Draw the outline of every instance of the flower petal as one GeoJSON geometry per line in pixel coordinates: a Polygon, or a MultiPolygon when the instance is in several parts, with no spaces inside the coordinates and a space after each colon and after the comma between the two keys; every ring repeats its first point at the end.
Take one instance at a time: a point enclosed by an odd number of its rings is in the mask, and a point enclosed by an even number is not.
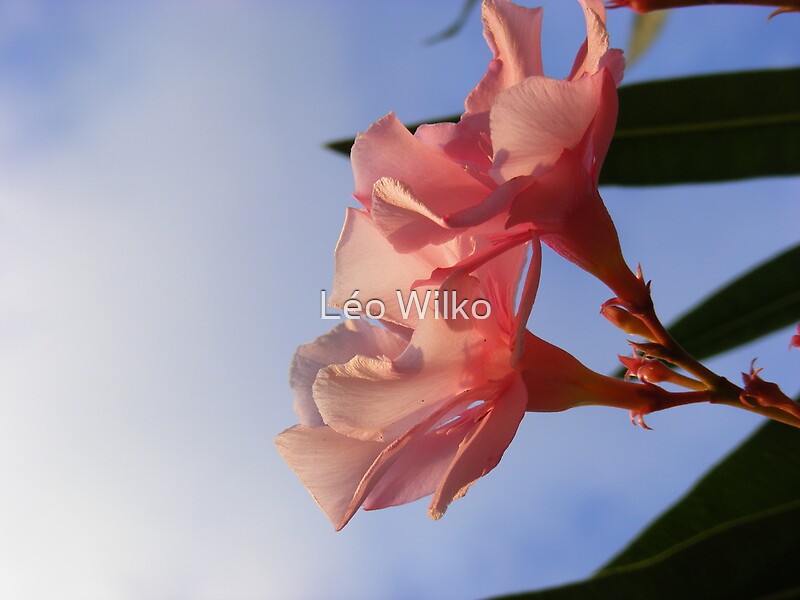
{"type": "Polygon", "coordinates": [[[320,371],[314,385],[314,397],[324,422],[339,432],[354,438],[378,441],[391,441],[436,410],[445,402],[477,385],[476,377],[470,375],[464,364],[474,350],[458,338],[450,340],[456,345],[446,350],[449,354],[437,355],[410,345],[397,361],[357,356],[343,365],[334,365],[320,371]],[[401,360],[405,371],[394,366],[401,360]],[[416,372],[409,372],[412,361],[416,372]]]}
{"type": "Polygon", "coordinates": [[[489,174],[500,184],[519,176],[541,174],[554,164],[565,149],[572,149],[582,140],[597,111],[600,87],[594,76],[572,81],[563,81],[540,77],[531,77],[500,94],[491,113],[491,132],[494,151],[494,164],[489,174]]]}
{"type": "Polygon", "coordinates": [[[413,136],[427,146],[441,152],[450,159],[462,165],[469,174],[490,189],[494,187],[495,183],[487,174],[491,166],[492,151],[489,136],[489,126],[488,111],[480,115],[463,115],[458,123],[447,122],[423,125],[417,128],[413,136]]]}
{"type": "Polygon", "coordinates": [[[523,223],[530,223],[538,231],[545,233],[556,233],[564,230],[570,217],[586,203],[591,201],[595,194],[593,183],[576,154],[569,150],[565,150],[550,170],[539,176],[520,177],[514,180],[523,182],[518,185],[519,192],[512,202],[508,213],[507,226],[511,227],[523,223]]]}
{"type": "Polygon", "coordinates": [[[365,132],[357,136],[351,155],[355,184],[354,196],[367,208],[371,207],[373,184],[384,176],[403,181],[425,205],[438,214],[443,214],[479,202],[487,194],[487,188],[470,175],[461,167],[436,150],[427,146],[414,137],[397,118],[391,113],[375,123],[365,132]]]}
{"type": "Polygon", "coordinates": [[[373,510],[408,503],[433,493],[446,473],[462,441],[474,424],[471,420],[458,420],[453,423],[428,432],[413,443],[408,445],[370,493],[363,505],[365,510],[373,510]]]}
{"type": "Polygon", "coordinates": [[[338,433],[328,427],[312,427],[298,425],[281,433],[275,440],[278,450],[283,458],[296,474],[337,529],[341,529],[346,523],[348,509],[365,474],[388,444],[352,439],[338,433]]]}
{"type": "Polygon", "coordinates": [[[451,256],[449,246],[433,246],[422,252],[399,254],[376,227],[365,210],[348,209],[343,230],[335,251],[335,268],[333,289],[329,301],[332,306],[343,308],[356,290],[360,290],[357,299],[363,307],[371,299],[381,300],[386,310],[384,318],[395,323],[413,327],[417,321],[413,310],[407,319],[403,317],[398,299],[398,290],[405,299],[413,282],[429,278],[434,265],[448,265],[457,261],[457,256],[451,256]]]}
{"type": "Polygon", "coordinates": [[[386,177],[378,180],[373,187],[371,214],[375,226],[386,238],[397,252],[404,253],[414,252],[429,244],[440,244],[453,238],[458,231],[447,227],[442,217],[434,213],[414,196],[413,192],[400,181],[386,177]]]}
{"type": "Polygon", "coordinates": [[[579,58],[582,54],[582,63],[575,65],[568,79],[576,79],[586,75],[591,75],[598,71],[600,61],[609,49],[609,36],[606,28],[604,10],[602,3],[596,0],[579,0],[582,5],[586,21],[587,37],[584,46],[579,53],[579,58]]]}
{"type": "Polygon", "coordinates": [[[459,449],[444,478],[437,489],[429,508],[429,515],[436,520],[442,516],[451,502],[463,496],[475,481],[493,469],[498,463],[516,433],[527,403],[527,391],[519,375],[514,375],[508,383],[508,387],[497,397],[489,401],[490,408],[472,431],[466,436],[459,449]]]}
{"type": "Polygon", "coordinates": [[[616,86],[608,69],[603,69],[601,77],[602,81],[600,86],[598,106],[591,128],[591,146],[592,162],[587,161],[590,166],[595,184],[598,182],[601,168],[607,154],[616,126],[618,111],[618,98],[616,86]]]}
{"type": "Polygon", "coordinates": [[[541,34],[542,8],[531,9],[518,6],[506,0],[488,0],[483,3],[482,17],[484,25],[484,36],[494,56],[484,76],[467,98],[465,105],[467,113],[474,114],[489,111],[499,93],[529,76],[543,74],[541,54],[541,34]]]}
{"type": "Polygon", "coordinates": [[[332,364],[345,363],[357,355],[376,357],[385,356],[392,359],[399,355],[408,343],[404,340],[380,327],[374,327],[363,321],[357,320],[347,320],[312,342],[300,346],[294,356],[289,373],[290,385],[294,391],[294,408],[301,425],[320,426],[324,424],[313,399],[312,386],[319,370],[332,364]]]}
{"type": "MultiPolygon", "coordinates": [[[[414,499],[421,489],[417,477],[405,470],[409,468],[414,469],[413,458],[419,457],[419,453],[414,450],[428,432],[438,423],[447,418],[460,404],[464,404],[465,398],[458,396],[438,408],[386,447],[378,456],[364,475],[355,492],[352,499],[343,516],[339,528],[343,527],[356,511],[380,485],[382,480],[388,476],[393,495],[396,499],[403,498],[414,499]],[[408,451],[412,453],[411,462],[402,460],[408,451]]],[[[446,451],[447,447],[430,448],[435,451],[446,451]]]]}
{"type": "Polygon", "coordinates": [[[444,220],[447,225],[454,228],[461,228],[474,227],[484,223],[495,216],[508,210],[514,198],[526,187],[532,182],[526,177],[516,177],[502,184],[489,194],[484,201],[477,205],[444,216],[444,220]]]}
{"type": "MultiPolygon", "coordinates": [[[[448,319],[434,316],[431,306],[420,320],[408,346],[395,360],[370,358],[358,356],[343,365],[334,365],[321,370],[314,384],[314,398],[325,423],[343,434],[360,439],[391,441],[440,408],[442,404],[461,394],[481,387],[488,381],[505,377],[510,369],[510,345],[507,332],[500,329],[495,319],[448,319]]],[[[459,302],[477,298],[477,287],[470,289],[468,283],[475,279],[462,276],[452,287],[442,305],[450,302],[453,297],[459,302]]]]}

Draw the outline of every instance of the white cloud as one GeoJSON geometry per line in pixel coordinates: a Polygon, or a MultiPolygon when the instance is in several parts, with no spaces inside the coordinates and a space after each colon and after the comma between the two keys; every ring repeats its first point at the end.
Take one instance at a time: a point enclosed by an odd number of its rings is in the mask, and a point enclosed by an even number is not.
{"type": "Polygon", "coordinates": [[[34,151],[8,153],[2,182],[2,287],[0,312],[3,328],[0,468],[7,489],[0,497],[0,558],[7,568],[0,595],[18,598],[184,598],[308,597],[312,593],[308,562],[346,560],[347,552],[307,547],[308,529],[285,518],[293,509],[272,471],[291,477],[272,448],[275,405],[291,406],[284,375],[292,343],[269,335],[282,316],[265,286],[290,277],[276,243],[289,237],[280,219],[295,191],[286,186],[285,155],[299,152],[292,125],[275,116],[286,96],[272,86],[287,69],[274,67],[285,34],[263,36],[268,7],[210,4],[187,11],[178,4],[139,12],[124,8],[76,9],[67,25],[93,50],[63,69],[34,107],[18,101],[6,117],[21,125],[4,142],[18,150],[27,136],[41,136],[34,151]],[[47,116],[58,112],[64,127],[51,131],[47,116]]]}

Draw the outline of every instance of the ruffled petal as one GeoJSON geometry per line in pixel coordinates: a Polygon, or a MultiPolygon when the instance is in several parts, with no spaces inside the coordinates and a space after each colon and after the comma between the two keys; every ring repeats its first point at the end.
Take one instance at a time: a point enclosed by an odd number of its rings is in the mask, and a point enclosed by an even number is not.
{"type": "Polygon", "coordinates": [[[366,511],[404,504],[432,494],[440,483],[457,452],[460,445],[474,423],[470,420],[462,419],[428,432],[413,443],[408,445],[369,495],[363,505],[366,511]]]}
{"type": "Polygon", "coordinates": [[[524,415],[527,402],[527,391],[519,375],[514,375],[507,384],[507,388],[488,403],[488,410],[462,442],[452,463],[436,491],[429,508],[429,515],[436,520],[442,516],[451,502],[463,496],[475,481],[493,469],[499,462],[504,452],[512,440],[524,415]]]}
{"type": "Polygon", "coordinates": [[[466,99],[465,106],[467,113],[474,114],[489,111],[499,93],[521,81],[528,76],[539,76],[543,74],[541,54],[541,33],[542,9],[520,7],[506,0],[487,0],[483,5],[482,16],[484,27],[484,36],[493,54],[493,59],[482,79],[466,99]]]}
{"type": "Polygon", "coordinates": [[[564,150],[574,148],[583,138],[596,113],[600,88],[591,76],[574,81],[563,81],[540,77],[532,77],[501,93],[491,113],[491,132],[494,151],[494,164],[489,174],[500,184],[519,176],[538,175],[550,168],[559,158],[564,150]]]}
{"type": "Polygon", "coordinates": [[[487,188],[470,175],[461,167],[436,150],[423,144],[410,133],[394,114],[390,113],[375,123],[365,132],[358,135],[351,153],[355,184],[354,196],[368,209],[371,205],[373,186],[378,179],[387,177],[403,181],[425,205],[438,214],[443,214],[478,202],[487,194],[487,188]]]}
{"type": "Polygon", "coordinates": [[[516,177],[499,186],[479,204],[444,216],[444,220],[447,225],[454,228],[460,228],[475,227],[502,213],[507,212],[514,198],[526,187],[530,185],[530,179],[523,177],[516,177]]]}
{"type": "Polygon", "coordinates": [[[540,233],[554,233],[563,231],[572,214],[584,204],[592,200],[595,192],[593,182],[574,152],[565,150],[550,170],[539,176],[521,177],[514,181],[523,180],[518,187],[520,191],[513,200],[508,212],[507,227],[529,222],[540,233]]]}
{"type": "MultiPolygon", "coordinates": [[[[339,528],[343,527],[356,511],[380,485],[383,478],[389,476],[395,498],[414,498],[419,491],[418,481],[413,473],[409,473],[406,469],[414,469],[414,462],[402,461],[408,451],[412,454],[411,458],[419,457],[416,447],[424,437],[434,426],[447,418],[459,404],[464,402],[465,398],[456,397],[448,403],[442,405],[386,447],[378,456],[363,476],[343,517],[339,528]]],[[[447,452],[447,447],[440,446],[430,449],[437,452],[447,452]]],[[[436,463],[436,456],[427,458],[436,463]]]]}
{"type": "Polygon", "coordinates": [[[581,63],[575,65],[569,79],[576,79],[586,75],[592,75],[599,70],[600,61],[609,49],[609,36],[605,25],[604,10],[602,3],[594,0],[580,0],[583,7],[586,21],[587,35],[581,63]],[[597,13],[598,9],[603,13],[597,13]]]}
{"type": "Polygon", "coordinates": [[[420,490],[428,487],[419,477],[422,468],[427,471],[423,479],[439,475],[435,465],[450,458],[450,444],[428,443],[434,439],[425,437],[437,431],[436,424],[450,420],[461,405],[469,404],[469,397],[457,397],[442,405],[390,444],[353,439],[338,433],[326,426],[310,427],[299,425],[285,431],[275,439],[276,446],[284,459],[295,472],[337,529],[343,528],[358,509],[373,492],[377,491],[376,498],[392,498],[395,503],[412,501],[418,497],[420,490]],[[381,487],[381,481],[388,475],[389,480],[381,487]]]}
{"type": "Polygon", "coordinates": [[[489,117],[488,112],[476,115],[464,114],[458,123],[439,123],[420,126],[415,132],[414,136],[427,146],[443,153],[450,159],[462,165],[469,174],[490,189],[495,186],[494,181],[488,176],[488,172],[491,167],[492,149],[489,133],[489,117]]]}
{"type": "Polygon", "coordinates": [[[296,474],[337,529],[341,529],[346,523],[348,510],[364,475],[388,444],[352,439],[338,433],[328,427],[310,427],[298,425],[281,433],[275,440],[277,448],[283,458],[296,474]]]}
{"type": "Polygon", "coordinates": [[[309,343],[300,346],[295,354],[290,367],[289,376],[290,385],[294,391],[294,409],[301,424],[311,426],[322,426],[323,422],[313,398],[312,387],[319,370],[332,364],[345,363],[357,355],[394,358],[400,354],[407,344],[402,338],[382,328],[372,326],[362,320],[348,320],[338,325],[326,334],[309,343]]]}
{"type": "Polygon", "coordinates": [[[401,182],[390,178],[381,178],[374,184],[371,214],[375,226],[393,246],[395,250],[401,253],[414,252],[427,245],[432,244],[438,245],[452,239],[458,231],[448,227],[441,216],[434,213],[414,196],[413,192],[401,182]]]}
{"type": "Polygon", "coordinates": [[[395,360],[375,359],[359,356],[344,364],[331,366],[320,371],[313,388],[314,397],[325,424],[348,436],[379,441],[391,441],[438,409],[452,398],[481,387],[487,382],[505,377],[510,370],[510,345],[507,332],[501,330],[494,319],[481,320],[462,316],[456,319],[448,318],[454,304],[477,299],[479,292],[474,279],[466,276],[459,278],[441,295],[439,312],[434,312],[432,295],[426,314],[420,320],[408,346],[395,360]]]}
{"type": "Polygon", "coordinates": [[[314,384],[314,397],[324,422],[339,432],[354,438],[379,441],[391,441],[438,409],[442,404],[480,384],[480,373],[470,373],[464,365],[475,352],[474,343],[470,344],[461,339],[454,338],[455,347],[447,350],[453,360],[449,362],[428,352],[423,353],[417,346],[411,346],[395,362],[358,356],[342,365],[335,365],[321,370],[314,384]],[[416,372],[409,372],[412,361],[416,372]],[[401,369],[395,366],[401,361],[401,369]]]}
{"type": "Polygon", "coordinates": [[[417,316],[412,310],[407,318],[403,316],[398,298],[398,291],[403,299],[407,298],[412,282],[429,278],[434,264],[449,265],[458,259],[450,254],[451,248],[442,246],[426,248],[424,252],[399,254],[376,227],[365,210],[348,209],[343,230],[335,251],[335,264],[334,283],[329,302],[333,307],[343,308],[355,291],[360,290],[356,298],[364,308],[369,300],[376,299],[382,301],[386,311],[384,318],[398,324],[414,328],[417,316]]]}
{"type": "Polygon", "coordinates": [[[616,126],[618,111],[618,98],[616,86],[609,71],[605,68],[600,76],[600,87],[597,111],[593,120],[591,128],[591,149],[592,159],[590,167],[595,185],[597,185],[601,168],[607,154],[616,126]]]}
{"type": "Polygon", "coordinates": [[[411,376],[398,372],[391,361],[357,356],[343,365],[334,365],[320,371],[314,386],[314,395],[324,422],[341,433],[359,439],[390,442],[438,407],[440,403],[464,390],[453,386],[454,372],[453,368],[437,375],[430,370],[411,376]]]}

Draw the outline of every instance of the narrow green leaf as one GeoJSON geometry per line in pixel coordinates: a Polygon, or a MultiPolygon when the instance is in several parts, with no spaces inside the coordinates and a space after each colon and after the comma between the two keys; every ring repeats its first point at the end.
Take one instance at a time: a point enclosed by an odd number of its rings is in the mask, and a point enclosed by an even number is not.
{"type": "Polygon", "coordinates": [[[800,69],[744,72],[659,81],[633,85],[620,89],[620,108],[616,132],[601,174],[601,184],[643,185],[717,181],[800,173],[800,69]]]}
{"type": "MultiPolygon", "coordinates": [[[[800,174],[800,68],[781,70],[741,72],[648,82],[619,88],[620,111],[616,131],[600,177],[601,185],[655,185],[732,180],[756,177],[800,174]]],[[[348,155],[353,138],[329,142],[326,147],[348,155]]],[[[453,115],[436,121],[457,121],[460,115],[453,115]]],[[[412,132],[418,123],[408,126],[412,132]]]]}
{"type": "Polygon", "coordinates": [[[631,66],[640,59],[656,40],[661,32],[669,14],[669,11],[657,11],[649,13],[634,15],[628,47],[625,57],[627,67],[631,66]]]}
{"type": "Polygon", "coordinates": [[[748,440],[713,469],[680,501],[654,522],[627,548],[590,579],[561,587],[511,596],[505,599],[556,600],[613,598],[617,599],[640,598],[656,599],[689,598],[719,599],[740,598],[793,597],[800,588],[800,571],[797,567],[800,548],[800,430],[771,421],[763,426],[748,440]]]}
{"type": "Polygon", "coordinates": [[[685,349],[697,359],[702,359],[742,345],[781,328],[800,322],[800,245],[798,245],[763,263],[744,275],[711,295],[675,322],[669,329],[672,334],[685,349]]]}
{"type": "Polygon", "coordinates": [[[792,502],[800,500],[800,430],[781,423],[770,421],[759,428],[755,433],[712,469],[677,503],[655,521],[626,548],[599,571],[599,575],[652,558],[709,530],[792,502]]]}
{"type": "Polygon", "coordinates": [[[701,598],[705,600],[724,600],[775,597],[791,598],[800,586],[800,571],[797,567],[797,558],[800,554],[800,499],[785,505],[721,526],[651,559],[612,571],[583,582],[535,592],[506,596],[506,600],[595,600],[613,599],[618,600],[673,600],[677,598],[701,598]]]}

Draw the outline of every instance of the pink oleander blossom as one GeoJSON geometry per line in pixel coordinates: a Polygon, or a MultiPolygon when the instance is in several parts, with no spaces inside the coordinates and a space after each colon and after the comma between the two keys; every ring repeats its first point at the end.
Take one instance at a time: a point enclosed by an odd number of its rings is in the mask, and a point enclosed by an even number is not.
{"type": "Polygon", "coordinates": [[[354,195],[371,213],[377,227],[398,252],[412,252],[428,242],[441,243],[468,229],[479,228],[482,234],[513,235],[531,228],[547,245],[605,282],[620,297],[636,304],[648,296],[642,282],[629,270],[622,257],[615,229],[597,191],[597,179],[613,133],[617,110],[616,87],[622,76],[624,64],[620,50],[609,49],[602,1],[582,0],[587,24],[587,40],[579,51],[569,77],[562,81],[542,75],[540,40],[541,9],[524,9],[504,0],[486,0],[483,5],[484,34],[494,55],[487,72],[465,102],[465,111],[459,123],[443,123],[420,127],[412,136],[392,113],[358,136],[351,155],[356,183],[354,195]]]}
{"type": "MultiPolygon", "coordinates": [[[[568,353],[540,339],[525,329],[541,276],[541,240],[607,284],[619,296],[603,306],[605,316],[647,339],[653,332],[628,309],[649,300],[647,285],[624,264],[614,227],[596,188],[616,118],[616,88],[624,69],[620,51],[609,49],[602,1],[582,0],[588,35],[565,81],[543,76],[539,46],[541,9],[523,9],[505,0],[486,0],[483,6],[484,34],[494,56],[485,75],[467,99],[460,123],[423,126],[412,136],[394,115],[385,116],[358,137],[352,153],[356,195],[364,209],[348,209],[337,251],[331,305],[346,310],[351,299],[383,306],[379,323],[349,319],[322,337],[299,348],[289,371],[298,423],[275,438],[278,450],[338,530],[344,527],[360,507],[369,510],[404,504],[430,495],[429,516],[437,518],[478,479],[497,466],[526,412],[556,412],[587,404],[626,408],[639,426],[649,412],[693,402],[720,400],[700,383],[639,354],[621,360],[644,385],[613,379],[589,370],[568,353]],[[415,293],[484,301],[492,309],[481,318],[410,309],[409,296],[415,293]],[[674,382],[694,391],[668,393],[655,383],[674,382]],[[529,244],[532,251],[518,303],[517,298],[529,244]]],[[[741,397],[726,401],[793,424],[800,421],[797,405],[751,370],[741,397]]],[[[791,344],[800,344],[800,326],[791,344]]]]}
{"type": "MultiPolygon", "coordinates": [[[[474,481],[495,467],[514,435],[529,400],[521,374],[510,366],[513,316],[498,310],[492,318],[481,320],[418,318],[409,339],[363,321],[348,321],[316,341],[300,348],[293,364],[291,377],[301,424],[282,433],[276,440],[277,448],[339,530],[361,505],[371,510],[404,503],[433,494],[428,514],[438,519],[453,499],[462,496],[474,481]]],[[[452,288],[461,298],[483,297],[500,308],[504,302],[490,285],[484,289],[473,276],[455,277],[452,288]]]]}
{"type": "MultiPolygon", "coordinates": [[[[300,424],[281,433],[275,441],[279,450],[338,530],[361,508],[374,509],[405,503],[433,494],[428,513],[438,519],[453,500],[463,495],[471,484],[497,465],[526,411],[551,412],[589,404],[615,406],[643,415],[654,409],[659,390],[614,380],[590,371],[570,355],[525,331],[527,313],[515,312],[516,287],[525,257],[519,246],[497,253],[490,240],[463,233],[442,244],[429,244],[409,253],[398,253],[365,211],[349,209],[336,254],[335,283],[331,302],[341,305],[357,284],[363,298],[379,299],[388,305],[383,328],[360,320],[346,322],[319,339],[298,349],[289,374],[300,424]],[[486,299],[492,310],[486,319],[436,318],[430,314],[405,316],[395,301],[397,292],[427,289],[456,293],[460,299],[486,299]],[[416,281],[427,277],[438,282],[418,285],[416,281]]],[[[538,244],[523,295],[535,296],[539,275],[538,244]]]]}
{"type": "MultiPolygon", "coordinates": [[[[439,519],[452,501],[464,495],[471,484],[497,466],[526,411],[551,412],[587,404],[617,406],[643,414],[653,409],[653,390],[593,373],[568,354],[525,331],[523,352],[517,360],[512,349],[517,327],[516,316],[508,310],[498,310],[485,320],[419,318],[409,339],[364,321],[347,321],[314,342],[299,347],[290,374],[300,423],[276,437],[277,448],[338,530],[343,528],[360,506],[368,510],[403,504],[433,494],[428,513],[439,519]]],[[[497,308],[507,306],[511,298],[497,297],[498,288],[467,275],[456,275],[449,282],[462,298],[484,297],[497,308]]]]}

